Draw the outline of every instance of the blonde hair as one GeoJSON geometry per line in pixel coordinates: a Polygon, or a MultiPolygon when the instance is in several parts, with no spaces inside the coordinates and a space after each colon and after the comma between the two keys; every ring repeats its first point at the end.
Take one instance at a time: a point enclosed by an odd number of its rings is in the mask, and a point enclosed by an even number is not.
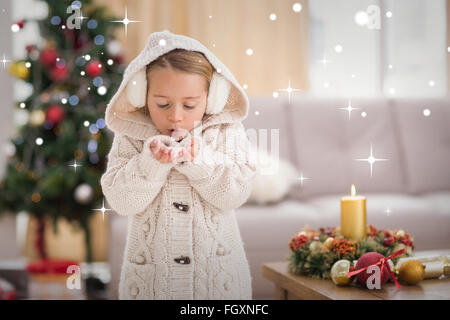
{"type": "MultiPolygon", "coordinates": [[[[172,68],[179,71],[196,74],[202,76],[206,81],[206,91],[208,92],[213,73],[215,69],[210,62],[206,58],[203,53],[196,51],[191,51],[177,48],[165,54],[160,56],[149,64],[146,66],[147,86],[150,86],[150,75],[151,71],[157,68],[172,68]]],[[[147,106],[146,108],[142,108],[144,113],[150,116],[147,106]]],[[[204,118],[208,117],[205,113],[204,118]]]]}
{"type": "Polygon", "coordinates": [[[152,70],[156,68],[165,68],[170,67],[176,70],[189,73],[197,74],[203,77],[206,81],[206,90],[208,91],[211,80],[213,74],[214,68],[211,64],[201,52],[185,50],[186,49],[175,49],[159,57],[155,60],[148,64],[146,70],[148,83],[150,83],[149,79],[150,79],[149,75],[152,70]]]}

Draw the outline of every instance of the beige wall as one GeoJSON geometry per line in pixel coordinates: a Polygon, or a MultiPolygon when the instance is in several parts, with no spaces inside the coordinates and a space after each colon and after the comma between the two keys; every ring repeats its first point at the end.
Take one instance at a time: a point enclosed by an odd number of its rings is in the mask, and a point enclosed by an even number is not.
{"type": "MultiPolygon", "coordinates": [[[[447,48],[450,47],[450,0],[447,0],[447,11],[446,9],[447,15],[447,48]]],[[[450,53],[448,53],[447,56],[447,78],[448,90],[450,93],[450,53]]]]}
{"type": "Polygon", "coordinates": [[[100,4],[105,4],[122,20],[126,6],[128,10],[128,19],[142,21],[138,23],[132,23],[128,25],[127,37],[124,36],[124,27],[119,28],[117,33],[125,48],[126,59],[127,63],[144,47],[146,39],[150,33],[167,29],[174,33],[183,34],[197,39],[213,52],[227,65],[241,85],[248,84],[248,94],[269,94],[278,89],[286,88],[290,79],[292,87],[307,90],[308,86],[307,63],[307,27],[308,9],[307,0],[298,1],[303,7],[301,13],[295,13],[292,9],[293,2],[288,0],[152,0],[138,0],[95,0],[100,4]],[[277,14],[277,20],[271,21],[268,16],[272,13],[277,14]],[[245,53],[249,47],[255,52],[251,57],[245,53]]]}

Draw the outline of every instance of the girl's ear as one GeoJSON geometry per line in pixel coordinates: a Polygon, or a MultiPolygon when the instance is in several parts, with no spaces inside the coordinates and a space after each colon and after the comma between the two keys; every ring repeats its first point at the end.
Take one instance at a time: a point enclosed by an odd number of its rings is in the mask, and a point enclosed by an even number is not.
{"type": "Polygon", "coordinates": [[[210,83],[207,103],[206,114],[215,114],[221,112],[226,104],[230,92],[231,86],[230,82],[221,75],[215,71],[213,73],[212,79],[210,83]]]}
{"type": "Polygon", "coordinates": [[[146,69],[145,67],[140,70],[134,74],[127,84],[126,93],[127,98],[131,105],[136,108],[140,108],[146,105],[147,88],[146,69]]]}

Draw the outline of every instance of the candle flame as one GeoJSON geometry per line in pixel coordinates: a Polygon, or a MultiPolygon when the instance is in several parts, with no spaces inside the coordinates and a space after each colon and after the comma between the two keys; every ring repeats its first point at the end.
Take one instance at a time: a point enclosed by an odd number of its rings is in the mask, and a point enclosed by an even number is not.
{"type": "Polygon", "coordinates": [[[356,194],[356,189],[354,184],[352,184],[351,187],[351,196],[355,196],[356,194]]]}

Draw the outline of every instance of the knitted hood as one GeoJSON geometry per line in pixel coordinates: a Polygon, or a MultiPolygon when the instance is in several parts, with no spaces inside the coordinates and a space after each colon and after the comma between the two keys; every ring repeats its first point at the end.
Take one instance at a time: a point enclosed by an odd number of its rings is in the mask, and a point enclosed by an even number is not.
{"type": "Polygon", "coordinates": [[[186,36],[174,34],[165,29],[161,32],[155,32],[150,35],[144,48],[136,58],[132,60],[125,70],[121,84],[107,107],[105,116],[106,126],[115,133],[124,134],[137,139],[144,140],[150,137],[161,133],[153,122],[148,112],[144,112],[147,108],[146,100],[147,84],[145,71],[147,65],[162,55],[178,48],[199,52],[203,53],[215,69],[209,90],[206,114],[202,122],[202,130],[212,125],[240,121],[247,117],[249,106],[248,97],[231,72],[214,54],[198,41],[186,36]]]}

